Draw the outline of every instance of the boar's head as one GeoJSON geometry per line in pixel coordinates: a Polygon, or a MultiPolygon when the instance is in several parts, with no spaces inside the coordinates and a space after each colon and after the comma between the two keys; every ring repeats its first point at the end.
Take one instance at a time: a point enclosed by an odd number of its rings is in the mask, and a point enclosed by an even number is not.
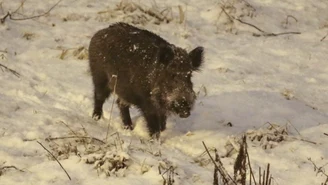
{"type": "Polygon", "coordinates": [[[184,49],[170,45],[160,47],[158,54],[158,61],[162,67],[155,89],[155,91],[159,91],[160,97],[162,101],[162,107],[165,107],[165,111],[173,113],[178,115],[182,118],[188,117],[195,101],[196,97],[195,93],[193,90],[193,84],[191,80],[192,74],[195,71],[199,70],[203,62],[203,47],[198,47],[187,53],[184,49]]]}

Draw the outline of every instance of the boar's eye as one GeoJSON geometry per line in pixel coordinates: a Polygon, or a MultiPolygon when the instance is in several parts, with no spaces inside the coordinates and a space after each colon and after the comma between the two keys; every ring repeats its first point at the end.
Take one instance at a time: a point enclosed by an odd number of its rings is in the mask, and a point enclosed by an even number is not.
{"type": "Polygon", "coordinates": [[[159,48],[158,54],[158,58],[159,62],[160,62],[167,65],[167,64],[171,63],[170,62],[174,57],[174,52],[172,47],[170,46],[165,45],[161,45],[159,48]]]}
{"type": "Polygon", "coordinates": [[[187,102],[185,98],[182,98],[173,102],[173,106],[177,108],[182,107],[189,107],[187,102]]]}

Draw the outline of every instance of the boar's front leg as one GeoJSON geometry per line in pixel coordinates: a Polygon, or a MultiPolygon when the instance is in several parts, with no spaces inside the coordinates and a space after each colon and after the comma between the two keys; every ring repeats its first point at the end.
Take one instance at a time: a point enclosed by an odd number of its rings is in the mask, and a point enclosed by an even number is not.
{"type": "Polygon", "coordinates": [[[160,135],[160,131],[164,130],[165,129],[166,121],[166,115],[157,109],[153,106],[146,106],[148,107],[141,108],[141,110],[144,116],[147,123],[148,129],[149,129],[149,133],[151,137],[155,137],[158,139],[160,135]],[[165,128],[162,128],[163,127],[165,128]]]}
{"type": "Polygon", "coordinates": [[[166,128],[166,119],[167,119],[165,114],[161,114],[160,117],[160,127],[161,125],[160,131],[164,131],[166,128]]]}
{"type": "Polygon", "coordinates": [[[129,129],[132,130],[132,123],[129,110],[129,105],[128,105],[122,101],[122,100],[118,98],[117,100],[117,104],[120,111],[120,115],[125,129],[129,129]]]}

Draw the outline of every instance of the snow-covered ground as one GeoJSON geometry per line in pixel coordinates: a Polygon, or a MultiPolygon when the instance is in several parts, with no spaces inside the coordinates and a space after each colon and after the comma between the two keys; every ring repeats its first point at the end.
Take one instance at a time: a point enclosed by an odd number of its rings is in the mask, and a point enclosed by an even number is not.
{"type": "MultiPolygon", "coordinates": [[[[324,0],[224,0],[188,0],[126,1],[104,0],[62,0],[49,14],[30,20],[10,20],[8,16],[0,27],[0,64],[18,72],[19,78],[2,66],[0,72],[0,185],[29,184],[122,184],[151,184],[163,184],[162,172],[164,179],[174,170],[174,184],[213,184],[213,165],[204,153],[203,140],[208,147],[217,149],[227,170],[232,174],[236,153],[227,154],[232,144],[238,147],[237,140],[247,132],[250,159],[256,177],[259,167],[264,168],[270,162],[274,185],[307,185],[324,183],[327,177],[315,171],[312,162],[328,171],[328,134],[328,103],[328,38],[323,38],[328,32],[328,2],[324,0]],[[123,130],[116,105],[112,111],[111,124],[105,144],[100,141],[80,138],[84,136],[102,140],[106,138],[113,97],[109,99],[105,105],[104,119],[96,122],[91,117],[93,107],[91,78],[89,73],[86,49],[93,34],[98,30],[118,21],[141,23],[137,26],[153,31],[172,43],[188,50],[200,45],[205,48],[205,63],[202,70],[193,76],[193,81],[198,97],[194,110],[189,118],[169,117],[167,130],[161,134],[161,143],[148,141],[144,120],[136,110],[132,110],[134,131],[123,130]],[[131,2],[166,13],[171,22],[158,24],[155,18],[131,6],[131,2]],[[235,20],[231,21],[232,17],[254,25],[267,33],[301,32],[301,34],[287,34],[275,36],[267,36],[253,27],[235,20]],[[55,155],[71,177],[71,182],[58,164],[37,141],[41,143],[55,155]],[[111,164],[121,169],[109,171],[111,164]],[[276,130],[286,130],[277,134],[276,130]],[[57,137],[76,137],[61,139],[57,137]]],[[[13,19],[43,14],[58,1],[28,0],[21,5],[21,0],[2,0],[0,10],[1,18],[11,11],[13,19]]]]}

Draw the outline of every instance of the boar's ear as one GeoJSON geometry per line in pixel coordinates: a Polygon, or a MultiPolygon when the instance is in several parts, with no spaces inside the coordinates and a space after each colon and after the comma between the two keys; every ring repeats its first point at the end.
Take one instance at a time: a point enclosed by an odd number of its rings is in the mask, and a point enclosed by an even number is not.
{"type": "Polygon", "coordinates": [[[173,46],[167,45],[162,45],[159,47],[158,56],[158,60],[159,62],[164,64],[166,65],[170,63],[170,62],[174,57],[174,51],[172,47],[173,46]]]}
{"type": "Polygon", "coordinates": [[[203,58],[204,48],[202,47],[198,47],[194,49],[189,53],[189,55],[191,62],[193,70],[198,70],[200,66],[201,66],[203,62],[203,58]]]}

